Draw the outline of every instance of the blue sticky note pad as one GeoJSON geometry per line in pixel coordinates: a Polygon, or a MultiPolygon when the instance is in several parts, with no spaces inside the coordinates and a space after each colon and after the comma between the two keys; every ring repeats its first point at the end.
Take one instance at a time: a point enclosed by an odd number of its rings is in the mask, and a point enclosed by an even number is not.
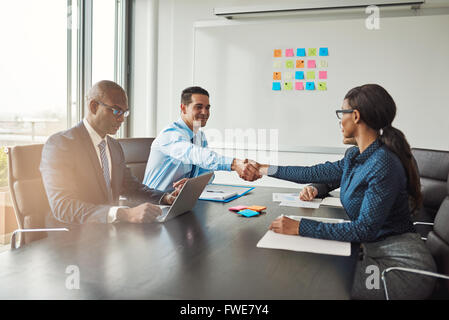
{"type": "Polygon", "coordinates": [[[306,90],[315,90],[315,86],[314,82],[306,82],[306,90]]]}
{"type": "Polygon", "coordinates": [[[304,72],[302,71],[296,71],[295,74],[295,79],[304,79],[304,72]]]}
{"type": "Polygon", "coordinates": [[[297,51],[297,56],[302,56],[300,57],[306,56],[306,52],[305,48],[298,48],[297,51]]]}
{"type": "Polygon", "coordinates": [[[324,48],[319,48],[319,56],[327,56],[329,55],[328,50],[328,48],[326,47],[322,47],[324,48]]]}
{"type": "Polygon", "coordinates": [[[272,85],[272,90],[279,91],[281,90],[281,83],[279,82],[273,82],[272,85]]]}
{"type": "Polygon", "coordinates": [[[259,212],[247,209],[243,210],[242,210],[237,213],[240,214],[246,217],[250,217],[255,216],[260,214],[259,212]]]}

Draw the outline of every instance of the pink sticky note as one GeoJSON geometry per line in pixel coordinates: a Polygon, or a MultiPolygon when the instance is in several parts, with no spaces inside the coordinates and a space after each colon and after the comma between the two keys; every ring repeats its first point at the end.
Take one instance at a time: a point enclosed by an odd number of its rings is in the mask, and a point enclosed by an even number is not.
{"type": "Polygon", "coordinates": [[[288,57],[292,57],[294,56],[294,52],[293,49],[286,49],[286,53],[285,56],[288,57]]]}
{"type": "Polygon", "coordinates": [[[327,71],[319,71],[319,79],[327,79],[327,71]]]}
{"type": "Polygon", "coordinates": [[[298,90],[304,90],[303,82],[296,82],[295,85],[295,89],[298,90]]]}
{"type": "Polygon", "coordinates": [[[315,68],[316,66],[316,61],[314,60],[308,60],[307,67],[310,68],[315,68]]]}
{"type": "Polygon", "coordinates": [[[249,207],[245,206],[236,206],[234,207],[229,208],[230,211],[238,211],[243,210],[249,207]]]}

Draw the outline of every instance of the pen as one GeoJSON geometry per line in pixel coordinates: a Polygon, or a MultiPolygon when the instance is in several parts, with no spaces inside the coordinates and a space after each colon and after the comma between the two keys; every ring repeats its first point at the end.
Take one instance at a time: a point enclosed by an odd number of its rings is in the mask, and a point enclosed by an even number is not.
{"type": "Polygon", "coordinates": [[[218,193],[225,193],[223,191],[219,191],[207,190],[207,192],[218,193]]]}

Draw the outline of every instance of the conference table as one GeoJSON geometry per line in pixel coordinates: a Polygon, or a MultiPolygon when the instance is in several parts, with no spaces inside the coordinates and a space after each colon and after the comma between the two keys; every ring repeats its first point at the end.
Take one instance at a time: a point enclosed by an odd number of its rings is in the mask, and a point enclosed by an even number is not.
{"type": "Polygon", "coordinates": [[[293,193],[299,190],[288,188],[257,187],[246,195],[227,203],[207,201],[198,201],[192,211],[164,223],[138,224],[121,223],[113,224],[89,224],[73,227],[67,232],[53,232],[46,238],[0,254],[0,299],[185,299],[189,300],[206,299],[226,300],[255,299],[285,300],[300,299],[349,299],[353,276],[358,254],[357,245],[352,245],[352,252],[350,257],[260,248],[255,247],[259,240],[263,237],[272,221],[280,214],[348,219],[342,208],[322,206],[318,209],[284,207],[272,201],[272,192],[293,193]],[[256,217],[246,218],[228,210],[233,205],[260,205],[268,207],[264,213],[256,217]],[[73,288],[75,274],[79,280],[79,288],[73,288]]]}

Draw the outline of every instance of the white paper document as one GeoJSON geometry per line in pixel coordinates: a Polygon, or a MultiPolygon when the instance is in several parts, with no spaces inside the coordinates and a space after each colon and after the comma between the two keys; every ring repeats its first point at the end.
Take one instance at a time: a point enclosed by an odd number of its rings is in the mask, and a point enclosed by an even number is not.
{"type": "Polygon", "coordinates": [[[296,201],[296,199],[299,199],[299,193],[273,193],[273,202],[292,201],[296,201]]]}
{"type": "Polygon", "coordinates": [[[321,205],[327,206],[342,207],[343,207],[341,202],[339,198],[333,197],[327,197],[322,200],[321,205]]]}
{"type": "Polygon", "coordinates": [[[322,199],[314,199],[311,201],[303,201],[298,199],[294,201],[281,201],[280,206],[300,207],[303,208],[314,208],[316,209],[320,207],[320,202],[321,204],[322,199]]]}
{"type": "MultiPolygon", "coordinates": [[[[327,240],[304,237],[296,235],[287,235],[276,233],[269,229],[267,232],[257,244],[257,248],[281,249],[301,252],[305,252],[343,256],[350,256],[351,252],[351,243],[331,240],[327,240]]],[[[310,217],[288,216],[293,219],[297,220],[301,218],[305,218],[317,220],[323,222],[338,223],[346,221],[339,219],[310,217]]]]}

